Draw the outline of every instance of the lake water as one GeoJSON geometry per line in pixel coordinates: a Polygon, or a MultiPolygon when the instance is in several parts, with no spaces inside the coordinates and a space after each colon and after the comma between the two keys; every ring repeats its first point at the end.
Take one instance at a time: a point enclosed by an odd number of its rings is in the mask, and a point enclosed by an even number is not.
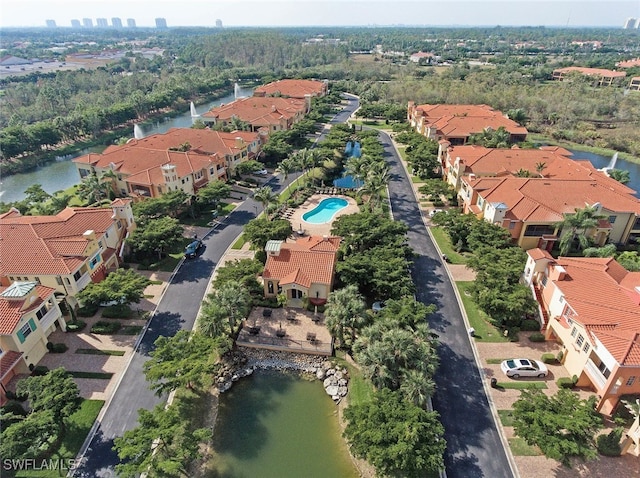
{"type": "MultiPolygon", "coordinates": [[[[636,191],[636,197],[640,197],[640,164],[634,163],[618,158],[616,162],[615,169],[627,170],[630,174],[630,182],[626,185],[636,191]]],[[[576,159],[588,160],[598,169],[600,169],[608,166],[611,158],[596,154],[587,152],[569,149],[573,154],[572,158],[578,160],[576,159]]]]}
{"type": "Polygon", "coordinates": [[[325,392],[320,381],[307,381],[293,374],[270,371],[256,371],[252,376],[236,382],[231,390],[220,396],[219,410],[214,435],[214,447],[216,454],[212,461],[216,469],[208,476],[218,478],[247,478],[251,477],[270,478],[324,478],[328,477],[355,478],[359,475],[352,463],[345,444],[342,438],[337,415],[337,407],[325,392]]]}
{"type": "MultiPolygon", "coordinates": [[[[91,151],[98,152],[104,149],[103,147],[94,147],[62,158],[26,173],[17,174],[0,178],[0,201],[7,203],[21,200],[25,198],[24,191],[33,184],[40,184],[46,192],[51,193],[68,188],[80,182],[80,178],[72,159],[84,155],[91,151]]],[[[174,127],[190,127],[192,123],[191,113],[188,109],[185,113],[175,116],[156,119],[139,125],[141,131],[145,137],[157,133],[163,133],[174,127]]],[[[236,98],[234,93],[197,107],[198,113],[203,113],[214,107],[231,102],[236,98]]],[[[238,96],[252,96],[252,89],[238,87],[237,92],[238,96]]]]}

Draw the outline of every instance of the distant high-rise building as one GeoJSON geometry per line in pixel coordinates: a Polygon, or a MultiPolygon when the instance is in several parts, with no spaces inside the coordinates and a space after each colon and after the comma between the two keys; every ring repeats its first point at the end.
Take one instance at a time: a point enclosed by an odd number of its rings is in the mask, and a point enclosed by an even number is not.
{"type": "Polygon", "coordinates": [[[82,21],[83,27],[86,28],[93,28],[93,23],[92,19],[88,18],[83,18],[82,21]]]}
{"type": "Polygon", "coordinates": [[[636,23],[636,18],[631,17],[627,19],[623,28],[626,29],[632,29],[635,27],[636,23]]]}
{"type": "Polygon", "coordinates": [[[217,28],[221,28],[223,27],[222,20],[218,19],[215,22],[216,29],[217,28]]]}
{"type": "Polygon", "coordinates": [[[57,25],[56,24],[55,20],[49,19],[47,20],[46,21],[46,26],[49,28],[56,28],[57,25]]]}
{"type": "Polygon", "coordinates": [[[155,21],[156,28],[161,29],[166,29],[167,27],[167,23],[165,18],[156,18],[155,21]]]}
{"type": "Polygon", "coordinates": [[[97,18],[96,21],[97,27],[100,28],[107,28],[108,26],[108,22],[106,18],[97,18]]]}
{"type": "Polygon", "coordinates": [[[127,22],[127,27],[132,28],[136,28],[136,23],[135,19],[129,18],[125,21],[127,22]]]}
{"type": "Polygon", "coordinates": [[[114,17],[111,19],[112,27],[115,28],[119,29],[123,27],[121,19],[117,17],[114,17]]]}
{"type": "Polygon", "coordinates": [[[72,19],[71,22],[71,27],[73,28],[77,28],[77,29],[81,28],[81,24],[79,20],[75,19],[72,19]]]}

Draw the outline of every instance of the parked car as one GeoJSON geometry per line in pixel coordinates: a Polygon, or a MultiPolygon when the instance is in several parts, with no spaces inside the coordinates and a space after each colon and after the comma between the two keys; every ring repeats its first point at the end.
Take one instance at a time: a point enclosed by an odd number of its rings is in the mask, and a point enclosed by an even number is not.
{"type": "Polygon", "coordinates": [[[537,377],[541,378],[546,376],[548,374],[548,370],[545,364],[539,361],[530,359],[521,359],[510,359],[506,360],[501,363],[501,369],[505,375],[512,378],[527,377],[537,377]]]}
{"type": "Polygon", "coordinates": [[[188,258],[195,258],[197,255],[199,250],[203,247],[203,243],[200,239],[196,239],[187,246],[185,250],[185,257],[188,258]]]}
{"type": "Polygon", "coordinates": [[[259,170],[254,173],[255,175],[264,176],[268,175],[268,171],[266,169],[263,169],[259,170]]]}
{"type": "Polygon", "coordinates": [[[432,218],[433,218],[435,214],[442,212],[445,212],[441,209],[434,209],[429,212],[429,217],[432,218]]]}

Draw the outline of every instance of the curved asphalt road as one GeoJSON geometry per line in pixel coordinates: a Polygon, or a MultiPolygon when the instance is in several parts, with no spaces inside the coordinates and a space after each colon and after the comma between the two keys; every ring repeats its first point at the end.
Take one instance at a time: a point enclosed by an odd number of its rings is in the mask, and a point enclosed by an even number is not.
{"type": "MultiPolygon", "coordinates": [[[[115,476],[114,467],[119,461],[117,454],[113,449],[114,438],[123,435],[125,431],[136,428],[139,408],[151,409],[157,405],[166,402],[167,396],[156,397],[144,378],[143,365],[148,359],[158,336],[172,336],[180,330],[192,330],[202,300],[205,294],[212,274],[221,257],[241,233],[244,225],[262,210],[262,204],[248,198],[204,238],[205,249],[197,259],[183,262],[177,270],[166,289],[132,358],[106,408],[82,458],[82,465],[74,472],[74,476],[107,478],[115,476]]],[[[357,98],[347,94],[347,105],[328,123],[333,124],[344,123],[358,106],[357,98]]],[[[280,192],[299,175],[293,173],[283,182],[274,177],[267,182],[276,193],[280,192]]],[[[326,129],[317,137],[316,142],[323,139],[326,129]]]]}
{"type": "Polygon", "coordinates": [[[437,305],[437,312],[429,318],[430,326],[439,336],[440,345],[439,349],[440,363],[434,379],[437,387],[433,402],[434,407],[440,414],[445,430],[447,449],[445,457],[446,474],[450,478],[471,478],[480,477],[491,478],[512,477],[513,473],[494,421],[455,294],[438,252],[427,231],[407,174],[388,135],[382,131],[379,137],[385,149],[385,160],[390,167],[392,177],[389,183],[389,193],[394,219],[405,222],[409,227],[408,242],[416,254],[412,269],[412,276],[417,288],[416,297],[421,303],[437,305]]]}

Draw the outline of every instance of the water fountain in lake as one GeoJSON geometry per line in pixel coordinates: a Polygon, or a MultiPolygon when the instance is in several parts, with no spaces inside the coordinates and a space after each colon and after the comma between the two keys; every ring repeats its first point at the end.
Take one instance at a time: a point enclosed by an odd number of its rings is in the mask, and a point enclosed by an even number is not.
{"type": "Polygon", "coordinates": [[[599,171],[603,172],[608,175],[611,170],[615,169],[616,164],[618,157],[618,152],[615,152],[611,158],[611,159],[606,167],[599,169],[599,171]]]}
{"type": "Polygon", "coordinates": [[[139,124],[134,124],[134,138],[137,139],[142,139],[145,137],[144,133],[142,129],[139,124]]]}

